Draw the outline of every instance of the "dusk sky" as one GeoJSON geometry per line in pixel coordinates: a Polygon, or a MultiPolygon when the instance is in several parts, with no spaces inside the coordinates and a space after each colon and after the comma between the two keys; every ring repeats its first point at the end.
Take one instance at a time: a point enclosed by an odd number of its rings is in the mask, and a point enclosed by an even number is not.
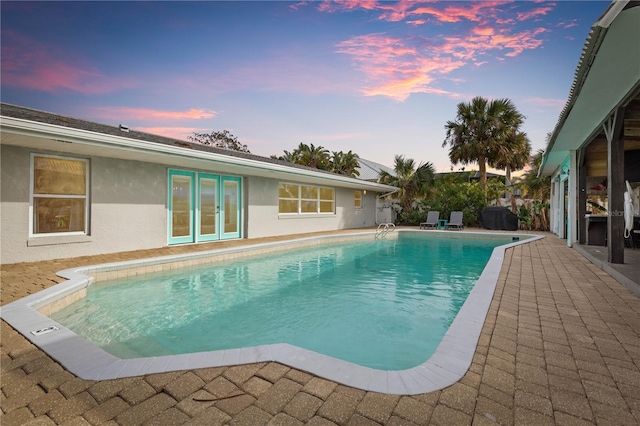
{"type": "Polygon", "coordinates": [[[369,160],[392,166],[396,153],[419,162],[432,162],[438,172],[449,170],[448,148],[443,148],[446,121],[456,119],[456,105],[477,96],[511,99],[526,119],[523,129],[531,140],[534,151],[545,147],[545,135],[553,130],[568,95],[589,28],[607,8],[608,1],[477,1],[398,1],[347,0],[334,2],[235,1],[215,2],[1,2],[1,98],[4,102],[114,125],[125,124],[132,129],[184,139],[193,133],[229,130],[255,154],[267,156],[293,150],[301,142],[323,146],[331,151],[352,151],[369,160]]]}

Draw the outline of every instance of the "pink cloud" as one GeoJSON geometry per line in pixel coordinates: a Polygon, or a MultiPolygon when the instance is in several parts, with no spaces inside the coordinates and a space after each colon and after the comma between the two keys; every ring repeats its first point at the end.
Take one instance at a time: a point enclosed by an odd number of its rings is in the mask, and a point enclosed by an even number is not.
{"type": "Polygon", "coordinates": [[[439,81],[446,75],[465,66],[480,66],[486,62],[487,55],[493,55],[493,60],[502,60],[506,57],[517,56],[525,50],[537,48],[542,42],[537,36],[547,30],[541,28],[512,34],[505,30],[487,27],[476,27],[468,35],[455,37],[445,37],[440,44],[426,43],[424,39],[417,37],[410,38],[392,37],[381,34],[373,34],[355,37],[338,44],[338,52],[350,55],[358,69],[366,75],[366,83],[362,91],[367,96],[380,95],[387,96],[402,102],[413,93],[426,93],[449,96],[455,95],[439,86],[439,81]]]}
{"type": "MultiPolygon", "coordinates": [[[[338,52],[351,55],[358,67],[367,77],[368,85],[362,90],[365,95],[384,95],[400,101],[404,100],[412,93],[425,93],[448,94],[449,92],[432,86],[436,75],[447,74],[465,64],[448,56],[442,56],[433,50],[422,51],[417,45],[408,45],[405,39],[389,37],[383,34],[374,34],[364,36],[355,37],[339,44],[338,52]]],[[[413,42],[420,42],[418,38],[413,42]]]]}
{"type": "Polygon", "coordinates": [[[401,36],[393,37],[378,33],[356,36],[337,44],[337,52],[350,55],[356,68],[364,74],[366,79],[360,91],[368,96],[380,95],[403,101],[413,93],[428,93],[453,97],[457,95],[441,87],[441,83],[449,73],[466,66],[481,66],[491,61],[500,61],[520,55],[525,51],[539,48],[543,43],[542,35],[549,30],[543,27],[524,29],[516,27],[519,21],[533,19],[547,14],[556,4],[536,5],[526,12],[516,12],[524,4],[512,1],[445,2],[425,1],[419,2],[407,0],[393,3],[365,0],[340,0],[322,2],[318,9],[327,12],[335,12],[362,9],[379,12],[378,19],[391,22],[401,21],[413,26],[424,25],[435,22],[443,27],[451,26],[453,31],[445,30],[431,37],[401,36]],[[476,23],[471,29],[468,23],[476,23]]]}
{"type": "Polygon", "coordinates": [[[486,1],[457,3],[438,3],[434,0],[421,1],[403,0],[394,3],[382,1],[368,0],[339,0],[335,1],[325,0],[318,6],[318,10],[325,12],[332,12],[347,11],[357,9],[373,10],[381,12],[378,19],[391,22],[405,21],[412,25],[425,24],[431,20],[447,23],[458,22],[465,20],[476,22],[480,22],[492,19],[500,12],[498,8],[514,0],[500,1],[486,1]],[[443,8],[442,4],[447,4],[443,8]]]}
{"type": "Polygon", "coordinates": [[[490,16],[495,15],[496,7],[505,4],[505,2],[497,1],[483,1],[481,2],[466,2],[459,5],[454,3],[444,8],[435,7],[419,7],[407,12],[408,16],[423,15],[430,15],[438,21],[447,23],[458,22],[464,19],[473,22],[483,22],[490,16]]]}
{"type": "Polygon", "coordinates": [[[578,21],[579,20],[575,19],[568,22],[561,22],[556,25],[556,26],[561,28],[566,29],[577,26],[578,25],[578,21]]]}
{"type": "Polygon", "coordinates": [[[522,12],[517,14],[517,19],[518,21],[522,21],[545,15],[552,10],[554,5],[550,5],[548,6],[542,7],[531,10],[526,12],[522,12]]]}
{"type": "Polygon", "coordinates": [[[53,47],[20,35],[12,31],[2,31],[2,80],[4,85],[12,86],[53,93],[63,90],[69,90],[88,95],[108,93],[135,86],[132,80],[114,79],[104,74],[96,67],[74,58],[68,59],[68,52],[58,51],[53,47]]]}
{"type": "Polygon", "coordinates": [[[93,115],[104,119],[119,120],[129,119],[141,121],[152,122],[170,120],[184,120],[182,119],[197,120],[211,118],[215,117],[218,113],[208,109],[199,109],[193,108],[186,111],[172,111],[125,107],[97,107],[92,109],[93,115]]]}
{"type": "Polygon", "coordinates": [[[323,0],[318,7],[318,10],[325,12],[334,12],[342,10],[349,10],[353,9],[360,8],[368,10],[373,10],[379,7],[378,1],[373,0],[323,0]]]}

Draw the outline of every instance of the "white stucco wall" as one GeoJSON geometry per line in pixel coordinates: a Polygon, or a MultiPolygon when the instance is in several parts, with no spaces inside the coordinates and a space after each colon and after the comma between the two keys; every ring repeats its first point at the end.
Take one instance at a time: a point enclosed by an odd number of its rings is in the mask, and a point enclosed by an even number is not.
{"type": "Polygon", "coordinates": [[[1,145],[1,218],[0,231],[2,235],[0,260],[2,264],[90,255],[162,247],[167,241],[166,195],[167,174],[165,166],[155,164],[98,157],[90,157],[90,191],[89,236],[29,237],[29,201],[30,153],[37,151],[15,146],[1,145]]]}
{"type": "MultiPolygon", "coordinates": [[[[1,212],[0,230],[2,237],[0,248],[0,264],[74,257],[162,247],[167,246],[167,165],[87,155],[70,154],[2,144],[0,148],[1,166],[1,212]],[[29,237],[29,209],[30,153],[51,154],[90,159],[90,182],[89,235],[72,236],[70,235],[29,237]]],[[[278,188],[279,180],[259,177],[244,177],[243,237],[250,238],[351,228],[374,227],[376,218],[376,194],[372,190],[363,196],[363,209],[354,209],[354,190],[335,187],[336,215],[287,216],[278,214],[278,188]]],[[[187,170],[197,170],[181,167],[176,168],[187,170]]]]}
{"type": "MultiPolygon", "coordinates": [[[[362,209],[354,209],[354,189],[335,188],[336,206],[336,215],[278,215],[278,188],[280,180],[254,177],[245,178],[245,187],[247,191],[247,227],[245,235],[249,238],[253,238],[300,233],[375,226],[375,195],[370,190],[363,198],[364,205],[362,209]]],[[[292,183],[296,181],[286,181],[292,183]]]]}

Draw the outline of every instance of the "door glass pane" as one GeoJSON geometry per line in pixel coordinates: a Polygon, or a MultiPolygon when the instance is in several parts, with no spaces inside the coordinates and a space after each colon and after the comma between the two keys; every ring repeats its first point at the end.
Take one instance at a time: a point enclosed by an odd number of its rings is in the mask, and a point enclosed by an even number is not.
{"type": "Polygon", "coordinates": [[[216,234],[216,190],[217,184],[216,180],[202,178],[200,181],[200,235],[211,235],[216,234]]]}
{"type": "Polygon", "coordinates": [[[224,233],[233,233],[238,232],[238,183],[233,181],[224,181],[224,233]]]}
{"type": "Polygon", "coordinates": [[[191,178],[187,176],[172,176],[172,237],[182,237],[191,235],[191,178]]]}

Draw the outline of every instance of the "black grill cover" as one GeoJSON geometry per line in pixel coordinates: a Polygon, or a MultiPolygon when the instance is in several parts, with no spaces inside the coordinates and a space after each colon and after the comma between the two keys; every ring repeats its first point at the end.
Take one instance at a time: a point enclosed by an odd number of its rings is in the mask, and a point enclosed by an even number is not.
{"type": "Polygon", "coordinates": [[[509,209],[502,207],[487,207],[481,211],[481,219],[483,227],[487,229],[498,230],[505,230],[514,231],[518,230],[518,216],[510,211],[509,209]]]}

